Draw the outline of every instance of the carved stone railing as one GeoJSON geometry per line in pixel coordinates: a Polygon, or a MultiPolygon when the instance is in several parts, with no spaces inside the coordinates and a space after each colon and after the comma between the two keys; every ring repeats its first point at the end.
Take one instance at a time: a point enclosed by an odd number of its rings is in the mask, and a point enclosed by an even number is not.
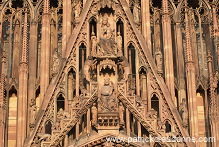
{"type": "Polygon", "coordinates": [[[65,136],[79,120],[87,111],[92,105],[97,98],[97,93],[98,87],[97,83],[91,83],[91,87],[92,91],[91,94],[92,94],[90,98],[87,101],[82,108],[75,111],[74,110],[72,115],[71,113],[71,119],[66,123],[65,124],[59,133],[55,132],[58,134],[54,136],[53,136],[51,140],[51,144],[50,142],[49,147],[54,147],[58,145],[64,138],[65,136]]]}
{"type": "Polygon", "coordinates": [[[104,129],[105,130],[109,129],[112,130],[119,129],[119,113],[117,112],[111,112],[109,113],[99,113],[98,116],[98,130],[104,129]]]}

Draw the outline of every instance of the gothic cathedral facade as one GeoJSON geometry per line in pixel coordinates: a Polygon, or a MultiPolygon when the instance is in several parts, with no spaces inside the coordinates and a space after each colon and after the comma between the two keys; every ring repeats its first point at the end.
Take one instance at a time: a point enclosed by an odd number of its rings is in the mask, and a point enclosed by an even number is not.
{"type": "Polygon", "coordinates": [[[0,0],[0,134],[0,147],[120,147],[124,146],[137,147],[164,147],[168,146],[175,147],[219,147],[219,141],[219,4],[219,0],[0,0]],[[199,138],[214,139],[210,141],[197,141],[199,138]],[[181,138],[195,138],[195,141],[186,140],[181,138]],[[161,138],[171,139],[166,141],[161,138]]]}

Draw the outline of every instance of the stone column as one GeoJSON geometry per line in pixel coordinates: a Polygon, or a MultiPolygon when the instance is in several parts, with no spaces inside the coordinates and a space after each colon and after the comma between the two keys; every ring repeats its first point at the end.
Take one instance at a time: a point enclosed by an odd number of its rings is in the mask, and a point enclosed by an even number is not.
{"type": "MultiPolygon", "coordinates": [[[[188,15],[188,9],[186,6],[185,13],[185,25],[186,43],[186,49],[185,53],[187,58],[186,59],[186,77],[187,85],[188,103],[189,117],[190,135],[191,137],[195,137],[197,138],[199,137],[198,130],[198,115],[197,110],[196,91],[196,79],[195,66],[193,58],[193,54],[192,50],[191,41],[190,27],[188,15]]],[[[198,142],[196,144],[198,147],[198,142]]]]}
{"type": "MultiPolygon", "coordinates": [[[[1,56],[3,49],[3,41],[2,34],[3,36],[2,32],[2,28],[3,24],[4,21],[2,17],[2,13],[0,13],[0,52],[1,50],[0,54],[1,56]]],[[[1,70],[1,69],[0,68],[0,70],[1,70]]]]}
{"type": "Polygon", "coordinates": [[[141,12],[142,16],[141,14],[142,18],[142,33],[147,43],[148,48],[151,52],[152,54],[151,41],[151,36],[150,21],[150,4],[149,0],[141,0],[141,12]]]}
{"type": "Polygon", "coordinates": [[[90,112],[91,114],[90,109],[88,109],[87,114],[87,134],[90,134],[91,130],[91,121],[90,118],[91,120],[90,112]]]}
{"type": "Polygon", "coordinates": [[[4,66],[5,62],[5,58],[6,57],[2,56],[1,70],[0,89],[0,113],[1,111],[0,116],[0,146],[4,147],[5,135],[4,136],[5,132],[5,127],[6,129],[5,123],[6,119],[5,121],[6,107],[4,105],[4,91],[5,81],[4,66]]]}
{"type": "Polygon", "coordinates": [[[28,37],[27,30],[28,32],[27,24],[28,26],[27,19],[27,12],[28,14],[27,10],[25,13],[23,29],[23,33],[22,37],[23,39],[22,44],[21,59],[19,69],[19,81],[18,96],[17,123],[17,133],[16,137],[17,143],[17,147],[22,147],[27,134],[27,99],[28,75],[28,61],[27,63],[28,53],[27,55],[28,50],[27,45],[28,47],[28,37]]]}
{"type": "Polygon", "coordinates": [[[71,34],[71,9],[72,11],[71,4],[71,0],[64,0],[63,3],[63,26],[62,30],[63,28],[62,33],[62,57],[65,57],[66,48],[67,44],[67,42],[71,34]]]}
{"type": "Polygon", "coordinates": [[[139,121],[137,121],[138,134],[138,137],[141,137],[141,125],[139,121]]]}
{"type": "Polygon", "coordinates": [[[165,81],[168,88],[171,94],[173,101],[175,101],[175,94],[174,81],[174,77],[173,60],[173,54],[172,49],[173,51],[172,44],[171,26],[171,20],[168,8],[168,0],[164,0],[162,1],[163,9],[162,23],[163,31],[163,37],[164,55],[164,59],[165,77],[165,81]]]}
{"type": "Polygon", "coordinates": [[[211,106],[209,110],[210,121],[211,133],[211,137],[214,137],[215,139],[215,140],[212,144],[213,147],[217,147],[219,144],[219,139],[218,126],[219,128],[218,119],[219,119],[218,116],[217,104],[216,95],[215,89],[217,88],[215,84],[215,81],[213,73],[212,58],[211,54],[210,53],[209,51],[208,58],[208,66],[210,78],[210,106],[211,106]]]}
{"type": "Polygon", "coordinates": [[[212,4],[212,15],[213,19],[212,17],[213,23],[213,33],[215,45],[216,48],[217,46],[217,63],[219,66],[219,42],[218,44],[219,37],[218,39],[219,35],[218,24],[217,15],[217,11],[216,13],[217,6],[215,2],[215,0],[212,4]]]}
{"type": "MultiPolygon", "coordinates": [[[[32,21],[30,24],[30,44],[31,44],[29,48],[30,49],[29,52],[29,71],[28,88],[28,107],[30,104],[32,99],[34,100],[36,99],[35,95],[35,91],[36,87],[35,86],[36,80],[37,64],[37,30],[38,24],[37,26],[37,21],[32,21]]],[[[29,107],[28,108],[28,125],[30,122],[30,112],[29,114],[30,107],[29,107]]]]}
{"type": "Polygon", "coordinates": [[[126,125],[127,135],[130,136],[130,131],[131,133],[130,128],[130,113],[128,109],[126,107],[126,125]]]}
{"type": "Polygon", "coordinates": [[[175,29],[176,33],[175,34],[176,42],[176,46],[177,50],[176,48],[177,64],[177,75],[179,86],[178,96],[179,98],[179,104],[182,103],[182,99],[185,98],[186,98],[185,83],[185,74],[184,76],[185,71],[184,69],[185,67],[184,62],[183,45],[182,35],[181,26],[180,22],[176,22],[175,29]]]}
{"type": "Polygon", "coordinates": [[[42,103],[44,96],[45,93],[49,84],[49,80],[50,66],[49,67],[50,63],[50,22],[49,5],[49,0],[44,0],[43,14],[42,17],[42,37],[41,54],[40,72],[40,104],[42,103]]]}
{"type": "Polygon", "coordinates": [[[79,123],[80,125],[79,120],[76,124],[76,140],[78,140],[79,136],[79,123]]]}

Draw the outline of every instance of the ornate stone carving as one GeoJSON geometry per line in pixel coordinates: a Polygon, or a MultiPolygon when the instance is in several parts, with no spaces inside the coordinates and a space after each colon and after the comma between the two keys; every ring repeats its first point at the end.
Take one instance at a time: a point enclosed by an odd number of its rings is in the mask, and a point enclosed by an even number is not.
{"type": "Polygon", "coordinates": [[[61,107],[57,114],[57,118],[58,120],[69,119],[70,118],[70,114],[66,111],[64,111],[61,107]]]}
{"type": "Polygon", "coordinates": [[[37,108],[34,100],[32,98],[30,108],[30,128],[33,128],[35,123],[37,112],[37,108]]]}
{"type": "Polygon", "coordinates": [[[97,50],[98,56],[115,56],[117,52],[116,50],[116,46],[115,46],[116,44],[114,40],[113,35],[114,30],[112,30],[109,22],[108,21],[108,15],[109,14],[105,13],[102,19],[101,31],[100,38],[98,43],[97,50]]]}
{"type": "Polygon", "coordinates": [[[39,143],[43,141],[50,141],[51,139],[51,135],[49,134],[39,133],[37,134],[39,139],[39,143]]]}
{"type": "Polygon", "coordinates": [[[157,111],[153,109],[151,109],[151,110],[147,112],[146,117],[146,118],[153,119],[157,119],[157,111]]]}

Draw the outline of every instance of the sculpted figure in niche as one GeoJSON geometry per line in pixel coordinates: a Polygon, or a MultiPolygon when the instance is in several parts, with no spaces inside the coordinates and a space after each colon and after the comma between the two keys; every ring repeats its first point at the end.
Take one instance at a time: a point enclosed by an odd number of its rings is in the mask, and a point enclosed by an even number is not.
{"type": "Polygon", "coordinates": [[[119,116],[120,124],[122,124],[123,126],[124,122],[124,108],[122,102],[120,102],[119,105],[119,116]]]}
{"type": "Polygon", "coordinates": [[[113,89],[114,91],[113,82],[108,78],[107,77],[104,81],[104,85],[101,89],[100,108],[101,106],[102,111],[114,111],[115,109],[116,104],[115,103],[115,99],[113,95],[113,89]]]}
{"type": "Polygon", "coordinates": [[[117,49],[117,55],[120,56],[122,56],[123,55],[122,50],[122,45],[123,41],[120,31],[119,33],[118,31],[116,40],[117,46],[118,51],[117,49]]]}
{"type": "Polygon", "coordinates": [[[97,110],[96,103],[93,103],[93,105],[91,109],[92,117],[92,126],[96,126],[97,124],[97,110]]]}
{"type": "Polygon", "coordinates": [[[122,56],[121,58],[120,56],[120,60],[119,58],[120,62],[118,64],[122,66],[123,70],[123,77],[122,81],[127,81],[128,79],[128,77],[130,73],[130,66],[127,59],[125,58],[127,57],[122,56]]]}
{"type": "Polygon", "coordinates": [[[78,19],[80,15],[81,9],[81,0],[75,0],[74,7],[75,19],[78,19]]]}
{"type": "Polygon", "coordinates": [[[59,70],[60,61],[59,58],[57,49],[55,49],[52,57],[53,63],[52,70],[52,74],[53,76],[57,74],[59,70]]]}
{"type": "Polygon", "coordinates": [[[85,76],[86,80],[90,82],[91,81],[90,74],[90,69],[92,66],[96,64],[96,60],[95,59],[94,61],[92,56],[89,56],[87,60],[86,60],[84,65],[83,72],[85,76]]]}
{"type": "Polygon", "coordinates": [[[155,19],[154,23],[154,27],[155,25],[154,30],[154,39],[157,41],[154,41],[155,51],[156,52],[160,51],[161,48],[160,43],[160,34],[161,36],[160,31],[160,12],[158,10],[155,12],[154,21],[155,19]]]}
{"type": "Polygon", "coordinates": [[[133,9],[134,22],[138,24],[140,23],[140,7],[138,3],[139,2],[135,2],[133,9]]]}
{"type": "Polygon", "coordinates": [[[182,118],[183,123],[184,127],[187,127],[188,125],[188,111],[187,107],[186,100],[187,99],[183,98],[182,102],[179,107],[181,116],[182,118]]]}
{"type": "Polygon", "coordinates": [[[158,73],[162,73],[162,63],[163,65],[162,57],[162,53],[159,51],[155,53],[155,57],[157,65],[158,73]]]}
{"type": "Polygon", "coordinates": [[[30,114],[30,123],[33,124],[35,123],[36,118],[37,108],[35,103],[33,99],[31,101],[30,114]]]}
{"type": "Polygon", "coordinates": [[[111,29],[110,24],[108,21],[108,15],[109,14],[105,13],[102,19],[101,29],[101,33],[100,38],[98,45],[98,55],[101,56],[109,56],[114,55],[116,54],[115,49],[116,49],[115,46],[115,42],[112,36],[114,31],[111,29]]]}
{"type": "Polygon", "coordinates": [[[91,36],[92,34],[91,39],[92,47],[91,52],[91,56],[96,56],[97,42],[97,37],[96,37],[94,32],[92,32],[91,36]]]}

